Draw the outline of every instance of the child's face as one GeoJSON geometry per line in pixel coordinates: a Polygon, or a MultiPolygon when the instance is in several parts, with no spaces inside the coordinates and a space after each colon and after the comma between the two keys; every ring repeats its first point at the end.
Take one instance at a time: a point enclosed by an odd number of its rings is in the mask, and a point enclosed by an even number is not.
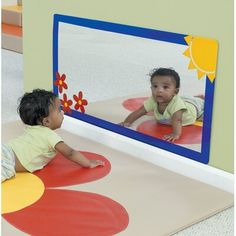
{"type": "Polygon", "coordinates": [[[47,121],[48,122],[46,126],[51,129],[54,130],[61,127],[64,117],[64,113],[61,109],[61,104],[59,98],[56,98],[54,102],[54,105],[51,105],[49,111],[49,116],[45,118],[47,121]]]}
{"type": "Polygon", "coordinates": [[[175,81],[169,76],[156,76],[152,78],[151,85],[152,95],[156,102],[159,104],[169,103],[174,96],[178,93],[178,89],[176,87],[175,81]]]}

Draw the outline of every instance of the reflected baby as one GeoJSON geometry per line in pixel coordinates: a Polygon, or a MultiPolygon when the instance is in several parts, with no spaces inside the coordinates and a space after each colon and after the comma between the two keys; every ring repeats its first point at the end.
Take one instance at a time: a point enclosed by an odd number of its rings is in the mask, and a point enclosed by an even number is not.
{"type": "Polygon", "coordinates": [[[180,83],[180,79],[179,75],[176,71],[171,68],[157,68],[152,70],[150,74],[151,89],[152,95],[151,97],[147,99],[141,107],[130,114],[120,125],[127,127],[131,126],[134,121],[151,111],[153,111],[156,119],[158,123],[163,124],[171,125],[172,129],[172,133],[164,135],[163,138],[164,140],[173,142],[181,137],[182,131],[182,126],[194,124],[198,120],[202,120],[204,108],[204,96],[186,97],[179,95],[180,83]]]}

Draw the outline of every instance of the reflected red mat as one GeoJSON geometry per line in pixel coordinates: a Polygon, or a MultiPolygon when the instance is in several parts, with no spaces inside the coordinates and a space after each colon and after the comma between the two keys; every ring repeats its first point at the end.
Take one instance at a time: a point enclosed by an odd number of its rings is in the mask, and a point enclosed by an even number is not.
{"type": "Polygon", "coordinates": [[[12,213],[4,214],[3,217],[14,226],[31,235],[39,236],[46,235],[54,236],[63,235],[76,235],[97,236],[114,235],[125,229],[127,227],[129,220],[126,210],[118,203],[111,199],[104,196],[92,193],[68,190],[46,189],[42,197],[34,204],[22,210],[12,213]]]}
{"type": "Polygon", "coordinates": [[[133,98],[125,100],[122,104],[127,110],[134,111],[138,109],[143,105],[144,101],[148,99],[148,97],[141,97],[139,98],[133,98]]]}
{"type": "Polygon", "coordinates": [[[88,168],[82,168],[77,164],[67,159],[60,154],[59,154],[46,166],[41,170],[34,172],[34,174],[38,176],[44,183],[45,187],[52,187],[65,186],[79,184],[93,181],[101,178],[105,176],[110,172],[111,168],[110,162],[104,157],[98,154],[87,152],[81,152],[89,159],[96,159],[105,161],[105,166],[100,166],[92,169],[88,168]]]}
{"type": "MultiPolygon", "coordinates": [[[[148,97],[141,97],[139,98],[133,98],[125,100],[122,104],[124,108],[125,108],[130,111],[134,111],[138,109],[143,105],[144,101],[148,99],[148,97]]],[[[149,112],[149,113],[146,114],[148,115],[153,115],[153,112],[149,112]]]]}
{"type": "MultiPolygon", "coordinates": [[[[157,138],[162,139],[164,135],[168,134],[172,132],[172,130],[171,126],[167,125],[159,124],[154,120],[149,120],[142,123],[137,127],[137,131],[154,137],[157,138]]],[[[188,126],[184,126],[182,129],[182,134],[180,138],[181,139],[176,140],[175,143],[180,144],[200,144],[202,139],[202,127],[194,125],[190,125],[188,126]]]]}

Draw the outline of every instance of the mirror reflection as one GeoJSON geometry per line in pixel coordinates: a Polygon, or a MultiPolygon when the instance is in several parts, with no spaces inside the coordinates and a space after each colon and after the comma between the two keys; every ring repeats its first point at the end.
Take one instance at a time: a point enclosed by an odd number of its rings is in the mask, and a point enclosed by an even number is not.
{"type": "Polygon", "coordinates": [[[62,22],[58,23],[58,53],[57,64],[54,81],[54,85],[58,86],[58,93],[64,109],[70,103],[68,113],[75,110],[92,116],[156,138],[201,153],[205,110],[204,101],[206,94],[206,83],[208,79],[214,80],[215,74],[215,57],[205,62],[201,58],[198,47],[193,48],[193,38],[185,36],[184,43],[176,43],[169,40],[165,41],[119,33],[62,22]],[[199,66],[198,59],[202,64],[203,71],[199,66]],[[69,99],[73,102],[68,103],[69,99]]]}

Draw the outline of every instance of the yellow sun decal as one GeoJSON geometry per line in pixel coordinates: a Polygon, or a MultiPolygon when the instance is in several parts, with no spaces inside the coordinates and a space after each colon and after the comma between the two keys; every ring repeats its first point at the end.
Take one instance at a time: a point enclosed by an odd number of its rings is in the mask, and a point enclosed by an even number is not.
{"type": "Polygon", "coordinates": [[[216,73],[217,56],[218,48],[218,44],[216,40],[206,38],[190,36],[187,36],[184,38],[189,47],[188,46],[187,50],[182,54],[190,58],[188,69],[195,69],[197,70],[198,78],[199,79],[206,75],[212,83],[214,81],[216,73]]]}

